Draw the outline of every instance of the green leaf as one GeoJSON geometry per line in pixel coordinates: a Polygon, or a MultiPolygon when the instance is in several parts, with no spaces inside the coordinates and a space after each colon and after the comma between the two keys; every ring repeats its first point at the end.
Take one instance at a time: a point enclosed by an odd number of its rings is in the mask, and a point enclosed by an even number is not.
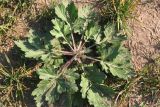
{"type": "Polygon", "coordinates": [[[101,36],[99,35],[100,33],[100,27],[94,22],[90,22],[87,27],[85,34],[85,40],[87,41],[89,39],[94,39],[96,41],[98,36],[101,36]]]}
{"type": "Polygon", "coordinates": [[[103,83],[104,78],[105,80],[105,74],[102,74],[104,73],[97,71],[99,70],[95,68],[90,65],[91,66],[85,67],[85,71],[81,76],[81,82],[80,84],[81,88],[82,98],[86,98],[86,96],[90,104],[95,106],[96,107],[109,107],[109,105],[111,102],[109,101],[114,93],[114,91],[110,88],[104,85],[102,85],[103,83]]]}
{"type": "Polygon", "coordinates": [[[89,14],[90,15],[92,7],[90,6],[83,6],[79,8],[78,13],[78,17],[83,18],[88,18],[89,14]]]}
{"type": "Polygon", "coordinates": [[[102,60],[100,63],[101,65],[103,70],[107,73],[109,73],[108,70],[109,72],[109,68],[102,60]]]}
{"type": "Polygon", "coordinates": [[[51,46],[52,44],[53,49],[57,50],[61,50],[61,46],[59,41],[56,39],[52,39],[50,42],[51,46]]]}
{"type": "Polygon", "coordinates": [[[110,66],[110,72],[115,76],[117,76],[121,78],[126,79],[132,76],[133,76],[132,70],[131,59],[130,55],[127,49],[121,45],[118,51],[118,53],[119,53],[113,61],[114,62],[110,63],[109,68],[110,66]]]}
{"type": "Polygon", "coordinates": [[[79,77],[79,74],[74,71],[77,69],[69,69],[69,72],[66,72],[65,75],[59,76],[58,75],[56,69],[53,68],[55,67],[43,67],[43,69],[39,69],[38,72],[40,79],[42,79],[39,84],[38,84],[36,89],[33,91],[32,95],[35,96],[35,99],[37,103],[37,106],[40,107],[46,99],[46,102],[47,100],[49,104],[54,103],[55,103],[55,101],[59,100],[60,96],[63,92],[65,92],[73,94],[78,91],[78,87],[77,86],[76,81],[79,77]]]}
{"type": "Polygon", "coordinates": [[[37,101],[36,102],[37,107],[41,107],[44,101],[45,101],[44,97],[43,97],[50,87],[49,88],[50,83],[51,82],[47,80],[44,80],[40,81],[40,83],[36,86],[39,87],[35,89],[32,93],[33,96],[36,96],[33,98],[37,101]]]}
{"type": "Polygon", "coordinates": [[[78,33],[76,32],[80,33],[83,29],[85,21],[86,20],[82,18],[78,18],[78,20],[77,18],[73,25],[74,33],[78,33]]]}
{"type": "Polygon", "coordinates": [[[78,70],[75,68],[71,68],[73,69],[68,69],[68,72],[64,73],[66,74],[65,77],[67,79],[75,83],[75,80],[79,78],[79,74],[75,72],[78,70]]]}
{"type": "Polygon", "coordinates": [[[42,39],[41,35],[37,35],[38,33],[32,30],[28,31],[30,32],[28,36],[29,36],[25,41],[19,40],[21,41],[15,41],[15,43],[21,50],[25,52],[25,57],[39,59],[40,57],[43,61],[47,58],[48,54],[48,53],[45,52],[49,51],[50,44],[47,44],[49,43],[45,41],[50,41],[51,37],[50,39],[50,35],[46,35],[48,36],[44,39],[44,38],[42,39]]]}
{"type": "Polygon", "coordinates": [[[128,71],[129,73],[128,69],[123,68],[116,65],[109,64],[110,66],[110,72],[113,74],[111,75],[118,76],[119,78],[128,79],[129,74],[128,71]]]}
{"type": "Polygon", "coordinates": [[[67,35],[71,33],[70,27],[68,25],[64,25],[63,32],[64,35],[67,35]]]}
{"type": "Polygon", "coordinates": [[[110,60],[110,61],[114,59],[119,53],[118,51],[119,47],[119,45],[117,45],[111,44],[113,45],[109,47],[107,52],[107,56],[106,59],[110,60]]]}
{"type": "Polygon", "coordinates": [[[71,24],[75,22],[74,21],[78,18],[78,10],[75,5],[74,2],[70,2],[72,3],[68,4],[68,7],[66,9],[68,13],[70,21],[71,24]]]}
{"type": "Polygon", "coordinates": [[[57,39],[61,38],[65,39],[61,42],[63,43],[65,42],[63,41],[68,42],[69,38],[70,40],[69,36],[66,36],[71,33],[71,30],[69,29],[71,29],[69,25],[64,23],[64,22],[58,19],[54,19],[55,20],[52,20],[53,25],[54,23],[54,29],[49,32],[53,35],[51,36],[53,36],[57,39]]]}
{"type": "Polygon", "coordinates": [[[29,35],[30,37],[28,39],[28,43],[34,47],[35,49],[39,49],[42,45],[42,42],[38,36],[40,35],[36,35],[38,34],[33,30],[30,30],[29,33],[28,37],[29,35]]]}
{"type": "Polygon", "coordinates": [[[48,67],[44,67],[42,68],[41,68],[38,70],[39,78],[44,80],[55,79],[56,79],[57,75],[56,72],[58,71],[55,71],[56,69],[48,67]]]}
{"type": "Polygon", "coordinates": [[[111,98],[109,97],[113,95],[113,90],[110,88],[106,86],[104,86],[96,85],[98,86],[94,85],[89,89],[91,90],[88,90],[87,96],[88,100],[91,105],[94,105],[94,107],[111,107],[111,100],[110,102],[111,98]]]}
{"type": "Polygon", "coordinates": [[[53,63],[52,67],[53,66],[55,68],[61,67],[59,66],[62,65],[64,62],[62,58],[54,58],[53,63]]]}
{"type": "Polygon", "coordinates": [[[109,24],[107,25],[106,25],[104,33],[105,34],[105,38],[101,41],[103,42],[108,41],[109,42],[113,39],[113,35],[114,37],[116,33],[115,25],[113,24],[109,24]]]}
{"type": "Polygon", "coordinates": [[[62,20],[66,22],[68,22],[67,19],[67,14],[66,16],[67,12],[66,14],[66,9],[64,5],[62,4],[60,4],[55,7],[55,12],[58,17],[62,20]]]}
{"type": "Polygon", "coordinates": [[[85,79],[85,75],[84,72],[81,76],[81,81],[80,85],[82,88],[81,87],[82,98],[86,98],[88,90],[89,90],[90,87],[89,84],[90,86],[89,81],[86,77],[85,79]]]}
{"type": "Polygon", "coordinates": [[[45,54],[45,52],[39,49],[34,48],[34,47],[27,43],[22,41],[15,41],[15,44],[19,47],[20,47],[21,50],[25,52],[25,57],[32,58],[37,58],[41,57],[41,55],[45,54]],[[26,46],[31,46],[29,47],[26,46]],[[33,49],[30,49],[31,48],[33,49]]]}
{"type": "MultiPolygon", "coordinates": [[[[56,39],[55,38],[50,41],[51,46],[51,50],[53,53],[51,54],[53,54],[58,57],[58,56],[62,56],[62,53],[58,51],[61,51],[61,46],[60,42],[56,39]]],[[[44,59],[46,59],[44,58],[49,56],[49,54],[46,56],[43,56],[44,59]]],[[[50,55],[50,56],[51,56],[52,55],[50,55]]]]}
{"type": "Polygon", "coordinates": [[[54,29],[50,31],[51,34],[57,38],[63,37],[63,33],[58,31],[54,29]]]}
{"type": "Polygon", "coordinates": [[[115,93],[113,89],[112,88],[107,86],[103,84],[95,84],[92,86],[95,90],[99,91],[99,94],[104,97],[107,97],[108,99],[112,99],[112,98],[115,93]]]}
{"type": "Polygon", "coordinates": [[[112,60],[108,62],[103,61],[100,63],[103,69],[108,73],[109,70],[112,74],[112,75],[117,76],[120,78],[127,79],[132,76],[133,76],[132,70],[131,61],[130,55],[127,49],[121,45],[118,50],[117,53],[116,57],[112,60]]]}
{"type": "Polygon", "coordinates": [[[45,100],[48,101],[48,104],[51,104],[59,100],[60,95],[57,91],[56,89],[56,85],[54,83],[53,86],[49,89],[47,91],[45,97],[46,95],[45,100]],[[54,88],[54,86],[55,86],[55,87],[54,88]]]}
{"type": "Polygon", "coordinates": [[[53,19],[52,22],[54,25],[54,29],[58,31],[61,31],[62,27],[63,29],[64,23],[64,22],[59,19],[53,19]]]}
{"type": "Polygon", "coordinates": [[[57,81],[59,82],[58,86],[57,87],[57,92],[62,94],[62,93],[67,91],[66,88],[67,88],[65,82],[62,80],[57,81]]]}
{"type": "Polygon", "coordinates": [[[61,0],[61,2],[65,7],[66,9],[68,5],[68,4],[72,2],[69,0],[61,0]]]}
{"type": "Polygon", "coordinates": [[[19,47],[20,47],[21,50],[25,52],[25,51],[29,50],[24,43],[24,41],[15,41],[15,44],[19,47]]]}
{"type": "Polygon", "coordinates": [[[64,26],[64,22],[63,22],[58,19],[54,19],[55,20],[52,20],[53,25],[54,23],[54,29],[49,32],[53,35],[51,36],[54,36],[55,38],[59,38],[64,36],[63,31],[64,26]]]}
{"type": "Polygon", "coordinates": [[[25,56],[25,57],[32,58],[38,58],[42,56],[40,55],[42,55],[46,52],[39,50],[28,50],[30,51],[26,51],[25,56]]]}
{"type": "Polygon", "coordinates": [[[103,84],[103,80],[104,81],[106,77],[104,73],[99,70],[96,66],[97,65],[91,66],[85,67],[86,76],[85,74],[86,78],[87,78],[91,81],[95,83],[101,84],[102,82],[103,84]]]}
{"type": "Polygon", "coordinates": [[[68,69],[68,72],[65,73],[65,78],[69,81],[66,81],[66,83],[69,87],[70,93],[74,93],[78,91],[78,86],[77,88],[76,80],[79,79],[79,74],[75,72],[78,70],[75,68],[73,69],[68,69]]]}

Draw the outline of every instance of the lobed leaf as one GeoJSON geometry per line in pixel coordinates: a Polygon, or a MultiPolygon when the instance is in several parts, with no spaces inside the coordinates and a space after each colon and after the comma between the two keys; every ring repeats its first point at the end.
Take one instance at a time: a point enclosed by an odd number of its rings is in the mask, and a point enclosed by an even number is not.
{"type": "Polygon", "coordinates": [[[62,20],[66,22],[68,22],[67,17],[67,12],[65,6],[62,4],[60,4],[55,7],[55,12],[58,17],[62,20]]]}
{"type": "Polygon", "coordinates": [[[82,88],[81,87],[82,98],[87,98],[90,104],[93,105],[95,106],[93,107],[109,107],[109,103],[110,103],[109,99],[111,99],[111,97],[114,93],[112,89],[104,85],[102,85],[103,83],[104,77],[105,79],[105,74],[102,74],[104,73],[97,71],[99,70],[91,66],[90,65],[88,69],[88,66],[86,70],[88,72],[83,73],[81,77],[81,81],[80,85],[82,88]]]}
{"type": "Polygon", "coordinates": [[[110,95],[111,97],[113,93],[113,90],[112,89],[105,86],[98,86],[100,85],[96,86],[93,85],[90,89],[89,88],[87,95],[88,93],[87,98],[88,100],[91,105],[94,105],[94,107],[111,107],[110,95]]]}

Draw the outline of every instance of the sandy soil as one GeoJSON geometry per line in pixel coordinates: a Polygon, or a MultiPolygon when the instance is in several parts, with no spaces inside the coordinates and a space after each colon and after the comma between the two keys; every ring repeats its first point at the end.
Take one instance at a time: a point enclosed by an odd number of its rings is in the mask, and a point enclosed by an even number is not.
{"type": "Polygon", "coordinates": [[[130,50],[131,50],[133,63],[135,68],[135,70],[140,70],[146,63],[150,62],[159,55],[160,55],[160,0],[154,0],[152,1],[139,4],[136,10],[135,11],[136,17],[133,19],[129,21],[131,30],[132,28],[132,36],[130,37],[128,42],[130,50]]]}

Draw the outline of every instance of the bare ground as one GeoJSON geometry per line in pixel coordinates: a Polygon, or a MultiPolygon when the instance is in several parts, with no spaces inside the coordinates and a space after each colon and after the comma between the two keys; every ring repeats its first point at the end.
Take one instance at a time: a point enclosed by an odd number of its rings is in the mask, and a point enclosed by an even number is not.
{"type": "MultiPolygon", "coordinates": [[[[142,68],[147,64],[147,65],[150,63],[154,63],[155,59],[160,56],[160,0],[149,0],[151,1],[141,0],[145,2],[139,4],[136,9],[134,13],[136,17],[130,20],[129,21],[129,25],[132,31],[131,36],[127,42],[128,43],[128,47],[130,48],[132,56],[132,61],[134,65],[135,70],[137,71],[141,71],[142,68]]],[[[144,86],[142,81],[141,80],[137,80],[137,81],[132,87],[127,96],[128,99],[127,102],[123,102],[124,104],[120,106],[123,107],[127,107],[127,106],[131,107],[134,105],[140,105],[143,101],[149,107],[158,107],[160,106],[160,102],[159,104],[158,101],[160,98],[160,91],[154,91],[154,89],[150,89],[155,86],[152,87],[153,83],[149,83],[148,86],[144,86]],[[143,91],[145,91],[145,90],[150,90],[147,94],[146,92],[143,96],[143,91]],[[152,90],[152,94],[151,92],[152,90]]],[[[157,88],[158,86],[159,88],[160,84],[157,84],[157,88]]],[[[157,67],[160,67],[160,65],[157,65],[157,67]]],[[[155,71],[151,71],[149,72],[153,72],[155,71]]],[[[152,79],[148,80],[149,81],[152,79]]]]}
{"type": "Polygon", "coordinates": [[[129,21],[130,28],[132,29],[132,34],[128,41],[128,44],[131,51],[133,64],[136,71],[140,70],[143,66],[149,62],[153,61],[157,56],[160,56],[160,0],[153,0],[153,1],[142,3],[138,5],[136,10],[135,11],[136,17],[133,19],[129,21]]]}

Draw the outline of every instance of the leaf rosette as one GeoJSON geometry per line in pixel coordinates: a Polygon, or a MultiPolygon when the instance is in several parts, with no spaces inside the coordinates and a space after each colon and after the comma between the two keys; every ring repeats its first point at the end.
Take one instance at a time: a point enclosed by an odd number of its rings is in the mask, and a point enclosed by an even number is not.
{"type": "Polygon", "coordinates": [[[45,65],[37,71],[41,80],[37,87],[32,94],[35,98],[38,107],[42,106],[44,101],[48,101],[48,103],[54,103],[60,99],[62,93],[66,93],[66,106],[71,107],[74,105],[72,101],[73,95],[78,92],[81,92],[82,98],[88,99],[89,104],[93,105],[96,107],[107,107],[111,105],[110,101],[114,92],[113,90],[104,83],[107,77],[107,74],[110,73],[114,76],[127,80],[128,78],[132,76],[132,66],[130,62],[130,55],[128,51],[121,43],[126,39],[125,35],[121,35],[116,33],[115,26],[114,24],[108,24],[105,26],[100,26],[97,19],[94,16],[93,12],[89,11],[92,7],[85,7],[78,10],[72,1],[66,5],[60,4],[55,7],[55,11],[56,17],[52,21],[53,25],[53,29],[49,33],[53,36],[49,39],[42,40],[41,38],[31,31],[29,38],[25,41],[15,41],[16,45],[21,48],[21,50],[25,52],[25,56],[31,58],[41,59],[45,65]]]}

